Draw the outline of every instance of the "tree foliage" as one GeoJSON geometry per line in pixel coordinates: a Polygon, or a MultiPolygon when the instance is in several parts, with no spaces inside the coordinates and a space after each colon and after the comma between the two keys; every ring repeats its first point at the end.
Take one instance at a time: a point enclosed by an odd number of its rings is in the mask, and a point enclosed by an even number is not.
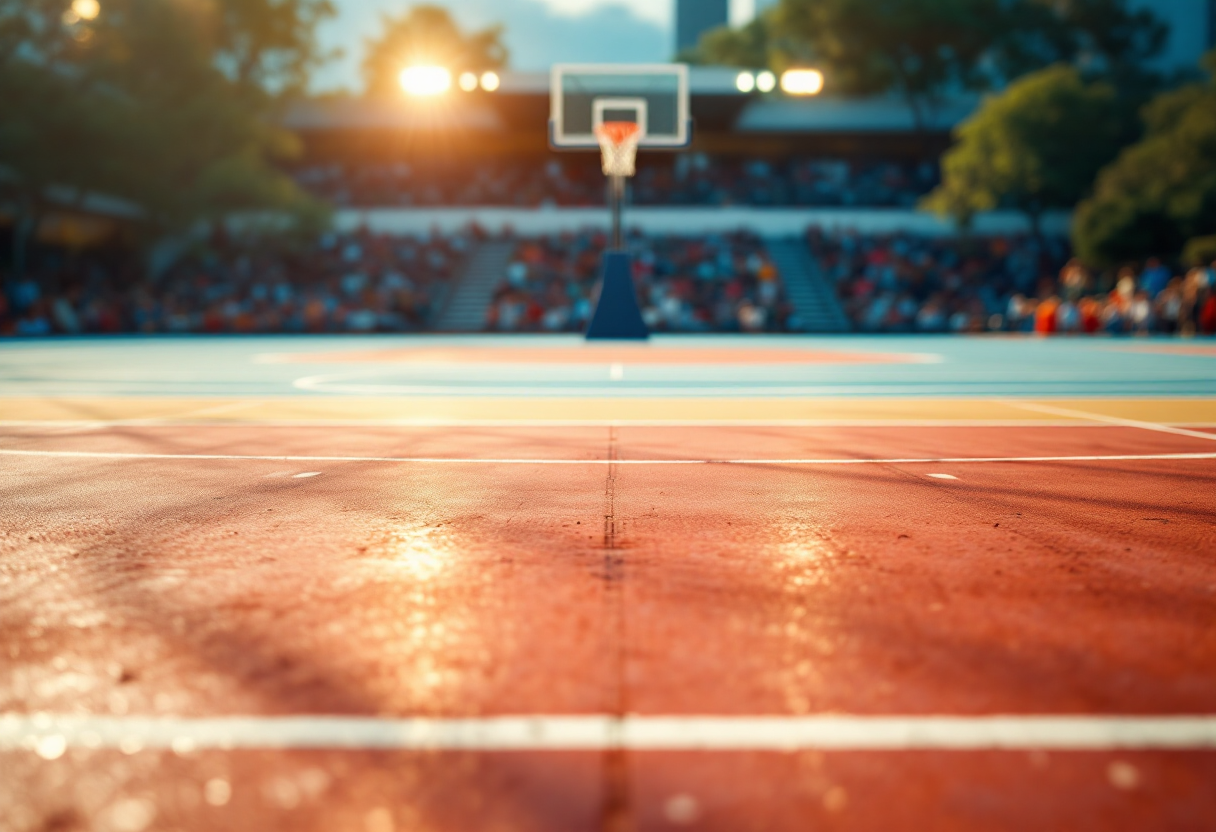
{"type": "Polygon", "coordinates": [[[1168,30],[1148,9],[1133,9],[1127,0],[783,0],[765,15],[741,29],[718,29],[707,34],[690,57],[694,62],[756,67],[765,65],[779,71],[792,65],[812,63],[825,72],[831,88],[846,94],[863,95],[896,92],[908,103],[918,128],[923,128],[935,102],[950,91],[987,88],[1058,63],[1069,63],[1115,82],[1127,96],[1152,83],[1144,63],[1161,51],[1168,30]]]}
{"type": "Polygon", "coordinates": [[[136,129],[123,131],[129,148],[111,189],[145,207],[162,223],[177,227],[201,217],[216,217],[235,210],[265,207],[295,207],[301,197],[289,180],[273,167],[272,161],[292,157],[298,150],[297,139],[275,124],[286,94],[299,88],[317,57],[315,46],[304,30],[294,30],[280,19],[281,6],[268,0],[225,0],[228,10],[209,3],[154,0],[108,0],[109,13],[98,28],[90,69],[104,85],[120,92],[118,97],[136,129]],[[241,28],[232,23],[243,15],[241,28]]]}
{"type": "Polygon", "coordinates": [[[1108,265],[1155,256],[1178,256],[1190,240],[1212,235],[1216,228],[1216,52],[1211,52],[1203,61],[1211,76],[1206,81],[1159,95],[1144,111],[1145,138],[1125,150],[1114,163],[1100,173],[1092,196],[1078,207],[1073,230],[1074,244],[1078,254],[1095,265],[1108,265]]]}
{"type": "Polygon", "coordinates": [[[1183,252],[1183,262],[1192,266],[1204,266],[1210,264],[1216,264],[1216,235],[1193,238],[1188,242],[1183,252]]]}
{"type": "Polygon", "coordinates": [[[791,42],[803,44],[829,78],[833,88],[848,94],[875,94],[893,90],[904,96],[919,130],[924,127],[928,109],[945,89],[982,86],[985,82],[982,63],[999,36],[1004,17],[1002,0],[784,0],[774,8],[772,22],[776,35],[791,42]]]}
{"type": "Polygon", "coordinates": [[[676,59],[689,63],[754,68],[770,66],[780,58],[772,50],[771,44],[773,37],[768,15],[759,14],[750,22],[739,28],[723,27],[715,28],[704,34],[696,46],[681,53],[676,59]]]}
{"type": "Polygon", "coordinates": [[[363,70],[366,94],[373,97],[390,98],[399,96],[398,75],[408,65],[436,65],[445,67],[454,72],[491,70],[506,66],[509,54],[502,42],[503,29],[500,25],[472,33],[462,32],[446,9],[432,5],[418,5],[398,17],[382,16],[382,33],[377,39],[367,41],[363,70]]]}
{"type": "Polygon", "coordinates": [[[333,10],[328,0],[103,0],[99,16],[87,21],[72,13],[69,0],[0,0],[0,94],[5,110],[0,126],[0,166],[5,174],[0,189],[17,208],[16,234],[21,235],[47,206],[47,193],[54,185],[81,194],[92,191],[124,199],[141,209],[151,231],[180,228],[200,219],[217,217],[239,209],[278,208],[312,211],[314,206],[273,163],[297,151],[296,138],[276,125],[280,110],[303,86],[311,69],[322,59],[314,35],[315,25],[333,10]]]}
{"type": "Polygon", "coordinates": [[[964,226],[978,212],[1006,205],[1026,213],[1036,228],[1042,214],[1049,209],[1070,208],[1088,192],[1099,169],[1113,159],[1128,138],[1128,127],[1113,87],[1103,82],[1086,82],[1076,69],[1063,64],[1026,76],[998,95],[987,98],[976,113],[956,130],[956,144],[942,159],[943,183],[925,199],[925,207],[953,217],[964,226]]]}
{"type": "Polygon", "coordinates": [[[1134,8],[1125,0],[1020,0],[1008,6],[1008,20],[995,57],[1001,75],[1010,79],[1054,63],[1071,63],[1089,73],[1096,72],[1123,84],[1142,80],[1147,73],[1147,63],[1161,52],[1168,36],[1168,27],[1147,7],[1134,8]]]}

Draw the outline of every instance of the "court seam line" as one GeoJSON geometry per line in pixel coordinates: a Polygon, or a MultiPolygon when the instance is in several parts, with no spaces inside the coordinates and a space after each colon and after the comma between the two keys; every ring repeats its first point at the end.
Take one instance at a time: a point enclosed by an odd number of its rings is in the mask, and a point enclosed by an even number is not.
{"type": "Polygon", "coordinates": [[[1128,419],[1103,414],[1058,407],[1032,402],[1017,400],[1000,400],[1004,403],[1021,409],[1054,415],[1085,419],[1114,426],[1120,426],[1208,440],[1216,442],[1216,434],[1204,433],[1152,422],[1128,419]]]}
{"type": "Polygon", "coordinates": [[[1197,461],[1216,460],[1216,452],[1136,455],[1094,455],[1015,457],[874,458],[775,458],[743,459],[587,459],[416,457],[307,456],[279,455],[171,454],[13,449],[0,449],[0,455],[55,458],[153,460],[313,462],[423,464],[565,465],[840,465],[865,465],[1002,463],[1152,461],[1197,461]]]}
{"type": "Polygon", "coordinates": [[[199,718],[0,714],[0,750],[31,750],[48,757],[59,756],[68,748],[119,748],[130,753],[145,749],[171,749],[180,753],[206,749],[273,748],[511,751],[580,750],[786,750],[804,748],[866,751],[1055,749],[1065,751],[1107,751],[1119,749],[1198,750],[1216,748],[1216,717],[1207,715],[1135,716],[999,715],[977,716],[695,716],[532,715],[477,718],[390,718],[327,716],[232,716],[199,718]]]}

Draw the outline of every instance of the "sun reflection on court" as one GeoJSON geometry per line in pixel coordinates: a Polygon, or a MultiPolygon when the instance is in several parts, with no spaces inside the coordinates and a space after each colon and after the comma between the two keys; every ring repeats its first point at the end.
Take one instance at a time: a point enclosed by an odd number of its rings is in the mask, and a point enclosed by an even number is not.
{"type": "Polygon", "coordinates": [[[767,626],[767,635],[780,645],[782,660],[773,672],[772,686],[779,691],[785,707],[792,714],[810,713],[816,705],[814,698],[823,681],[822,666],[836,651],[841,634],[838,619],[828,611],[832,605],[828,597],[838,590],[840,564],[848,556],[831,537],[829,531],[814,524],[799,523],[784,529],[781,537],[768,548],[768,561],[779,575],[786,601],[767,626]]]}
{"type": "Polygon", "coordinates": [[[470,626],[468,603],[470,592],[480,585],[480,578],[470,574],[468,550],[450,524],[438,523],[393,527],[365,549],[358,581],[376,587],[365,597],[371,602],[360,612],[364,629],[378,645],[377,651],[393,669],[388,688],[382,691],[387,703],[418,709],[442,708],[460,700],[465,673],[479,666],[484,649],[470,626]],[[453,667],[453,656],[462,656],[461,670],[453,667]]]}
{"type": "Polygon", "coordinates": [[[381,561],[419,582],[428,583],[437,580],[454,562],[456,558],[451,534],[441,526],[423,526],[392,531],[375,549],[374,555],[381,561]]]}
{"type": "Polygon", "coordinates": [[[775,543],[768,555],[769,560],[784,576],[786,586],[793,589],[827,585],[831,580],[833,563],[839,555],[835,547],[825,539],[813,533],[796,533],[792,538],[775,543]]]}

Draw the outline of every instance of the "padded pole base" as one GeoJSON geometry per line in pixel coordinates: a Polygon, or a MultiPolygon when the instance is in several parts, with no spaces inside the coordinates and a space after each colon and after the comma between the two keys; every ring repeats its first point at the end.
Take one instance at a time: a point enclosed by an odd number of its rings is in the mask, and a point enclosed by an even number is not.
{"type": "Polygon", "coordinates": [[[631,258],[626,252],[612,251],[604,254],[602,283],[598,302],[585,336],[589,340],[607,339],[626,340],[646,340],[649,336],[649,331],[642,317],[632,277],[631,258]]]}

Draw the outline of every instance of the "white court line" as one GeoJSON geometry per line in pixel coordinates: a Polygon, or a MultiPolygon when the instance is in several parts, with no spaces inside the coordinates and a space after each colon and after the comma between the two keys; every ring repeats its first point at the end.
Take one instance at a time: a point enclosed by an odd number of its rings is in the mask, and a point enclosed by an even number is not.
{"type": "Polygon", "coordinates": [[[8,714],[0,717],[0,750],[25,749],[58,756],[67,748],[171,749],[181,751],[208,749],[359,749],[516,751],[599,750],[618,748],[637,750],[792,750],[801,748],[874,751],[1059,749],[1073,752],[1124,749],[1162,749],[1191,750],[1216,748],[1216,716],[1135,717],[1131,716],[823,716],[801,717],[769,716],[733,717],[699,716],[513,716],[473,719],[395,719],[327,716],[179,718],[8,714]]]}
{"type": "Polygon", "coordinates": [[[160,460],[313,462],[427,464],[555,465],[806,465],[810,466],[924,464],[1076,462],[1216,460],[1216,453],[1185,453],[1167,454],[1012,457],[900,458],[768,458],[746,459],[612,459],[413,457],[309,456],[198,454],[174,454],[0,449],[0,455],[54,458],[160,460]]]}
{"type": "MultiPolygon", "coordinates": [[[[179,418],[79,420],[0,420],[0,429],[11,427],[236,427],[240,428],[351,427],[432,427],[541,428],[564,427],[745,427],[768,428],[819,427],[977,427],[1008,428],[1067,427],[1091,429],[1115,427],[1085,419],[1061,420],[1024,419],[1020,420],[901,419],[700,419],[696,420],[658,419],[507,419],[446,419],[442,418],[339,420],[310,419],[292,420],[191,420],[179,418]]],[[[1216,428],[1216,423],[1177,423],[1179,427],[1216,428]]]]}
{"type": "Polygon", "coordinates": [[[1014,400],[1001,400],[1002,403],[1028,410],[1052,415],[1091,420],[1111,425],[1133,428],[1216,441],[1216,434],[1200,432],[1158,423],[1127,419],[1037,403],[1014,400]]]}

